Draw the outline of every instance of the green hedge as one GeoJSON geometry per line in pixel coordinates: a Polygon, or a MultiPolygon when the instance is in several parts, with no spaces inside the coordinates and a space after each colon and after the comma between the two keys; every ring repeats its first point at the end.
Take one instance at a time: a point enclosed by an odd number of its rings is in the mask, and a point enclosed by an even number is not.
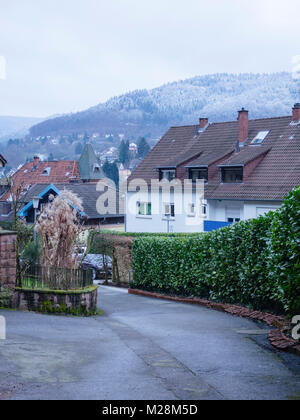
{"type": "Polygon", "coordinates": [[[280,210],[257,219],[241,222],[225,228],[199,236],[151,237],[136,237],[133,246],[133,261],[135,276],[131,287],[158,292],[187,296],[198,296],[217,301],[247,305],[257,309],[266,309],[278,312],[285,311],[291,314],[300,313],[300,187],[291,193],[280,210]]]}

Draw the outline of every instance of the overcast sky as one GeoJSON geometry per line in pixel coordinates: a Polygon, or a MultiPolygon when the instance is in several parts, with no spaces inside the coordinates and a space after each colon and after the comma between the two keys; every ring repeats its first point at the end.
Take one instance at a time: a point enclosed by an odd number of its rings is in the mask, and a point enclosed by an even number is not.
{"type": "Polygon", "coordinates": [[[136,89],[156,87],[164,83],[197,75],[225,72],[262,72],[291,71],[292,57],[300,54],[299,34],[300,22],[300,0],[127,0],[0,0],[0,115],[41,116],[78,111],[97,104],[117,95],[136,89]],[[6,60],[6,73],[3,67],[6,60]]]}

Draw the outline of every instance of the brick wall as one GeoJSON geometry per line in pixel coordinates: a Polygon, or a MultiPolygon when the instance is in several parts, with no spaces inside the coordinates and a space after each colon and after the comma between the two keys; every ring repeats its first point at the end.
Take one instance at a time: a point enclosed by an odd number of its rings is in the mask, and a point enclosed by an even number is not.
{"type": "Polygon", "coordinates": [[[0,287],[7,289],[14,289],[16,280],[16,234],[12,232],[2,231],[0,229],[0,287]]]}

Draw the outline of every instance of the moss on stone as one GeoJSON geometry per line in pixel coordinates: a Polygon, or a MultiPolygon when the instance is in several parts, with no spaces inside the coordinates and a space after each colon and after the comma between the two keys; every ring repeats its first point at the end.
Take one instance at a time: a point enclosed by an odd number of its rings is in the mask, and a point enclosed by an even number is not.
{"type": "Polygon", "coordinates": [[[67,315],[80,316],[89,316],[98,315],[99,312],[96,306],[97,298],[97,292],[98,286],[94,285],[78,290],[63,290],[57,291],[53,290],[21,288],[16,288],[17,300],[17,306],[29,311],[37,312],[45,314],[67,315]]]}
{"type": "Polygon", "coordinates": [[[98,289],[99,285],[94,285],[82,289],[72,290],[58,290],[44,289],[40,289],[24,288],[16,287],[15,290],[21,292],[34,292],[42,294],[47,294],[66,295],[70,295],[87,293],[91,293],[98,289]]]}
{"type": "Polygon", "coordinates": [[[13,293],[14,293],[12,289],[5,288],[1,288],[0,293],[0,307],[3,308],[7,309],[11,307],[12,303],[12,299],[13,293]]]}
{"type": "Polygon", "coordinates": [[[103,312],[97,308],[93,310],[87,310],[86,306],[82,305],[78,308],[67,308],[67,307],[64,303],[60,304],[55,304],[49,301],[44,301],[42,305],[42,306],[38,312],[40,312],[48,314],[62,315],[82,316],[89,317],[87,316],[101,315],[104,313],[103,312]]]}

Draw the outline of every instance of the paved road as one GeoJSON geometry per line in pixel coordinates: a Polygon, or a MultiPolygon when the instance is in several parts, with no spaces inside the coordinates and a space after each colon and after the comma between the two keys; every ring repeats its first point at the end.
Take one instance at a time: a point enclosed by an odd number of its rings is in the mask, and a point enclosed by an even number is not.
{"type": "Polygon", "coordinates": [[[104,312],[103,316],[92,318],[59,317],[0,310],[0,315],[5,316],[7,321],[7,341],[0,341],[0,399],[160,399],[183,400],[220,399],[300,399],[300,358],[274,351],[268,343],[266,327],[250,321],[197,306],[128,295],[126,290],[101,287],[99,293],[100,298],[99,305],[104,312]]]}

